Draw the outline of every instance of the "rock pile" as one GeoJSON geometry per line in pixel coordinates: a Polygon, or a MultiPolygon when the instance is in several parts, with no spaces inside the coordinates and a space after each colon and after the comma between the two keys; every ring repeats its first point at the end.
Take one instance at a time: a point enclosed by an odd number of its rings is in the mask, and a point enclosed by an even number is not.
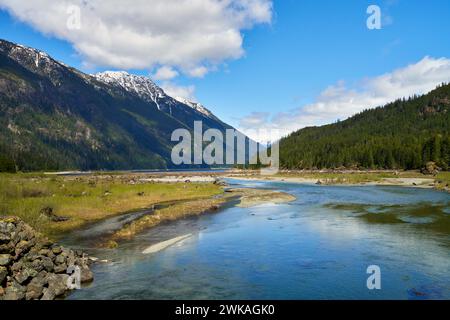
{"type": "Polygon", "coordinates": [[[79,266],[81,283],[93,281],[93,275],[89,268],[89,259],[84,253],[68,249],[53,243],[38,233],[20,219],[16,217],[0,217],[0,300],[33,300],[37,299],[46,300],[52,300],[69,292],[68,282],[69,276],[67,272],[69,267],[79,266]]]}
{"type": "Polygon", "coordinates": [[[438,174],[441,169],[441,168],[438,167],[435,162],[429,161],[431,162],[427,162],[424,168],[421,169],[421,173],[425,175],[432,175],[434,176],[438,174]]]}

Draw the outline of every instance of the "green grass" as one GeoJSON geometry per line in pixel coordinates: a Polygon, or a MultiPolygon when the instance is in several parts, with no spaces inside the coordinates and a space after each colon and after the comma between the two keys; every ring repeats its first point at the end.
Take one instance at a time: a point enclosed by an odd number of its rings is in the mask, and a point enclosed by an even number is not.
{"type": "Polygon", "coordinates": [[[277,175],[283,177],[296,177],[308,179],[315,179],[323,181],[331,181],[335,184],[354,184],[372,182],[380,181],[386,178],[416,178],[426,178],[426,177],[417,172],[403,172],[396,174],[393,172],[359,172],[345,173],[311,172],[302,172],[284,173],[284,172],[277,175]]]}
{"type": "Polygon", "coordinates": [[[12,215],[20,217],[34,228],[52,238],[56,238],[65,232],[78,228],[87,223],[92,222],[125,212],[149,207],[156,203],[166,201],[208,198],[223,192],[220,187],[212,184],[174,183],[173,184],[163,183],[130,184],[132,177],[127,175],[102,176],[97,175],[78,177],[51,177],[39,173],[35,174],[0,174],[0,215],[12,215]],[[69,221],[61,222],[54,222],[41,214],[41,209],[51,207],[55,215],[69,217],[69,221]]]}
{"type": "Polygon", "coordinates": [[[436,179],[437,183],[437,187],[438,189],[442,189],[449,190],[450,182],[450,172],[446,171],[448,172],[441,172],[437,175],[436,179]]]}

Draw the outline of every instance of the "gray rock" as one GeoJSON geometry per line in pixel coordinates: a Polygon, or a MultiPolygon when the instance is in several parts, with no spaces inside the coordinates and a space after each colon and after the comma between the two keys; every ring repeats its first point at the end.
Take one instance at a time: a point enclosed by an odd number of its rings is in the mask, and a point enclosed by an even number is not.
{"type": "Polygon", "coordinates": [[[6,278],[8,274],[8,271],[6,267],[1,266],[0,269],[0,288],[2,284],[6,278]]]}
{"type": "Polygon", "coordinates": [[[20,300],[24,299],[31,300],[52,300],[59,296],[63,295],[68,291],[67,282],[69,276],[66,272],[69,265],[78,265],[81,270],[81,282],[88,282],[93,280],[93,275],[89,267],[89,259],[80,251],[74,251],[55,244],[35,232],[32,228],[16,217],[0,217],[0,300],[20,300]]]}
{"type": "Polygon", "coordinates": [[[21,300],[25,298],[26,288],[17,283],[18,282],[13,281],[12,283],[9,283],[5,290],[5,293],[3,297],[4,300],[21,300]]]}
{"type": "Polygon", "coordinates": [[[41,296],[41,300],[54,300],[56,298],[56,294],[53,288],[44,288],[42,298],[41,296]]]}
{"type": "Polygon", "coordinates": [[[56,263],[59,264],[64,264],[66,260],[65,256],[62,254],[61,254],[57,256],[55,260],[56,263]]]}
{"type": "Polygon", "coordinates": [[[30,283],[28,284],[26,294],[25,296],[26,300],[35,300],[40,299],[43,294],[44,287],[46,284],[45,278],[41,277],[37,277],[32,279],[30,283]]]}
{"type": "Polygon", "coordinates": [[[60,254],[62,252],[62,248],[60,246],[56,246],[52,248],[52,252],[56,255],[60,254]]]}
{"type": "Polygon", "coordinates": [[[14,277],[17,281],[18,283],[22,285],[26,282],[32,278],[34,278],[39,273],[35,270],[30,268],[25,268],[15,275],[14,277]]]}
{"type": "Polygon", "coordinates": [[[31,268],[32,268],[38,272],[41,272],[44,268],[42,261],[42,257],[39,259],[33,260],[31,264],[31,268]]]}
{"type": "Polygon", "coordinates": [[[9,254],[0,254],[0,266],[5,266],[9,265],[12,260],[12,256],[9,254]]]}
{"type": "Polygon", "coordinates": [[[56,274],[49,274],[47,277],[48,287],[55,295],[56,297],[62,295],[68,290],[67,285],[67,280],[69,276],[68,275],[56,274]]]}
{"type": "Polygon", "coordinates": [[[86,266],[85,266],[81,268],[81,279],[80,279],[82,283],[85,283],[93,281],[94,278],[93,275],[92,271],[86,266]]]}
{"type": "Polygon", "coordinates": [[[20,260],[16,262],[11,266],[11,271],[14,272],[19,272],[24,266],[24,261],[22,260],[20,260]]]}
{"type": "Polygon", "coordinates": [[[54,271],[54,272],[58,274],[62,273],[66,273],[67,269],[67,266],[64,262],[63,264],[59,264],[55,266],[54,271]]]}
{"type": "Polygon", "coordinates": [[[10,235],[8,233],[0,231],[0,243],[8,243],[11,239],[10,235]]]}
{"type": "Polygon", "coordinates": [[[47,272],[53,272],[54,268],[54,265],[51,259],[47,257],[44,257],[42,260],[42,265],[47,272]]]}
{"type": "Polygon", "coordinates": [[[16,246],[15,252],[16,258],[23,254],[24,254],[34,245],[34,241],[30,240],[21,240],[16,246]]]}
{"type": "Polygon", "coordinates": [[[0,254],[9,254],[14,252],[14,244],[11,242],[4,244],[0,244],[0,254]]]}

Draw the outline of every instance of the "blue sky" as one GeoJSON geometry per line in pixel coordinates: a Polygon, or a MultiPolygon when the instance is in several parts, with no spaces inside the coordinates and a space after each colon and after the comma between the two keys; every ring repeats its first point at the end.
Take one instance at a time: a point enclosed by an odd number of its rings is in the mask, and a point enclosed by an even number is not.
{"type": "MultiPolygon", "coordinates": [[[[191,77],[180,71],[178,77],[169,80],[172,86],[195,88],[194,97],[224,120],[235,126],[251,123],[278,123],[282,127],[292,113],[292,121],[299,123],[288,127],[293,129],[307,125],[331,121],[335,118],[346,117],[359,108],[351,108],[341,114],[337,112],[323,116],[311,115],[311,111],[318,102],[328,101],[324,96],[324,91],[332,85],[335,90],[330,96],[348,99],[349,92],[356,99],[361,98],[360,92],[365,92],[360,103],[372,103],[363,97],[380,94],[370,91],[379,86],[377,81],[385,81],[378,76],[400,70],[399,77],[404,78],[402,70],[416,81],[420,81],[421,73],[411,75],[404,68],[418,63],[427,56],[431,59],[446,58],[436,67],[433,60],[425,61],[418,70],[425,68],[432,70],[438,69],[438,75],[426,80],[427,84],[419,88],[410,88],[379,97],[373,103],[415,91],[426,91],[437,81],[450,81],[447,60],[450,56],[450,1],[443,0],[425,1],[388,0],[371,1],[351,0],[345,1],[275,0],[271,9],[270,22],[256,17],[250,26],[237,26],[243,38],[242,49],[246,52],[235,58],[222,58],[202,77],[191,77]],[[371,4],[380,5],[382,16],[382,30],[369,30],[366,25],[367,16],[366,9],[371,4]],[[302,111],[305,106],[309,110],[307,115],[302,111]]],[[[8,1],[0,1],[0,6],[8,9],[0,11],[0,37],[12,41],[44,50],[57,59],[88,72],[117,69],[117,67],[103,66],[93,63],[86,64],[86,55],[77,49],[76,40],[68,39],[51,31],[45,34],[46,27],[25,16],[8,1]]],[[[142,68],[131,68],[132,72],[148,75],[155,71],[156,65],[149,65],[142,68]]],[[[164,80],[159,84],[167,86],[168,81],[164,80]]]]}

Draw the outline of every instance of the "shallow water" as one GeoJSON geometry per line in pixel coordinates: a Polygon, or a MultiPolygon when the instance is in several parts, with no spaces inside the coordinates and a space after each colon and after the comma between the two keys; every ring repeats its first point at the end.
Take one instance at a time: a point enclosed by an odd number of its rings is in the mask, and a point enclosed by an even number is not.
{"type": "MultiPolygon", "coordinates": [[[[68,299],[450,299],[450,196],[446,193],[429,190],[398,187],[352,186],[320,186],[284,183],[229,180],[230,183],[251,187],[267,188],[289,192],[298,198],[290,204],[273,205],[269,204],[251,208],[230,207],[220,212],[161,225],[138,236],[131,241],[122,243],[117,250],[93,249],[86,240],[80,244],[93,255],[111,262],[94,266],[95,279],[94,283],[70,295],[68,299]],[[187,234],[193,234],[189,238],[155,254],[145,255],[141,252],[153,244],[187,234]],[[378,265],[381,269],[381,290],[368,290],[366,284],[367,277],[366,270],[369,265],[378,265]]],[[[108,221],[89,227],[97,231],[108,225],[108,221]]],[[[74,236],[69,236],[65,242],[73,244],[74,236]]],[[[88,228],[83,234],[83,238],[90,234],[88,228]]]]}

